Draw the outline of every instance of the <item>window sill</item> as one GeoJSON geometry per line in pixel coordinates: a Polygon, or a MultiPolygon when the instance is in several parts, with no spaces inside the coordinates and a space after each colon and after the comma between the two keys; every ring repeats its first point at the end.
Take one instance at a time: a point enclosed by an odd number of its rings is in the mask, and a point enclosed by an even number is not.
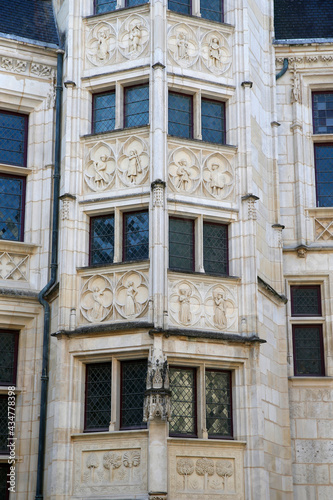
{"type": "Polygon", "coordinates": [[[172,273],[188,275],[205,276],[209,276],[217,278],[224,279],[232,281],[240,281],[241,279],[240,277],[236,276],[225,275],[221,274],[205,272],[191,271],[186,271],[178,269],[168,268],[168,272],[172,273]]]}
{"type": "Polygon", "coordinates": [[[333,143],[333,134],[312,134],[312,138],[313,142],[320,143],[318,142],[327,143],[333,143]]]}
{"type": "Polygon", "coordinates": [[[123,266],[129,266],[133,265],[140,266],[140,270],[142,265],[143,267],[149,266],[150,260],[148,259],[143,259],[145,260],[131,261],[127,261],[115,263],[105,264],[104,265],[100,264],[96,264],[88,266],[80,267],[77,268],[77,271],[80,272],[95,270],[100,270],[102,271],[111,269],[115,267],[117,268],[123,266]]]}
{"type": "Polygon", "coordinates": [[[224,148],[227,150],[234,150],[236,151],[238,147],[234,145],[223,143],[208,142],[201,139],[193,138],[186,138],[168,134],[167,136],[168,140],[174,140],[188,142],[191,146],[191,144],[195,143],[196,145],[201,144],[205,147],[220,148],[224,148]]]}
{"type": "Polygon", "coordinates": [[[223,442],[226,446],[235,447],[242,447],[242,448],[246,446],[246,441],[240,441],[233,439],[213,439],[207,438],[209,439],[195,438],[184,438],[168,437],[167,439],[168,443],[177,445],[182,444],[187,445],[191,440],[195,446],[196,445],[211,447],[217,446],[220,447],[223,442]]]}
{"type": "Polygon", "coordinates": [[[104,16],[107,16],[111,14],[118,15],[122,12],[125,11],[133,10],[144,7],[148,8],[146,10],[148,11],[150,6],[150,2],[148,1],[139,5],[131,6],[119,8],[114,10],[111,10],[107,12],[97,14],[93,14],[88,16],[84,16],[83,19],[88,19],[86,20],[95,19],[93,18],[99,19],[104,16]]]}
{"type": "Polygon", "coordinates": [[[193,20],[204,21],[205,23],[212,24],[216,29],[216,26],[223,27],[229,30],[231,31],[229,32],[234,32],[235,27],[232,25],[223,21],[222,22],[218,21],[211,20],[206,18],[204,18],[200,15],[190,14],[181,13],[170,9],[167,9],[167,16],[180,16],[181,18],[185,18],[193,20]]]}
{"type": "Polygon", "coordinates": [[[327,218],[325,217],[332,218],[333,218],[333,207],[314,207],[306,210],[308,216],[313,217],[322,217],[327,218]]]}
{"type": "Polygon", "coordinates": [[[2,164],[1,163],[0,168],[1,173],[13,174],[14,175],[26,176],[34,171],[30,168],[26,167],[22,167],[11,165],[2,164]]]}
{"type": "Polygon", "coordinates": [[[119,128],[104,132],[96,133],[86,134],[80,137],[82,139],[90,139],[94,138],[97,139],[101,137],[104,137],[108,135],[115,135],[117,136],[122,134],[127,133],[130,135],[134,130],[149,130],[150,125],[148,124],[144,124],[146,125],[140,125],[131,127],[127,127],[119,128]]]}
{"type": "Polygon", "coordinates": [[[316,387],[314,388],[323,387],[333,387],[333,377],[329,376],[324,376],[321,375],[317,376],[292,376],[288,377],[289,382],[292,387],[316,387]]]}
{"type": "Polygon", "coordinates": [[[133,430],[127,430],[95,432],[87,432],[83,433],[71,434],[71,439],[74,441],[82,441],[91,439],[96,440],[96,439],[100,440],[104,440],[111,437],[117,437],[121,438],[126,437],[142,436],[148,435],[148,429],[139,429],[133,430]]]}
{"type": "Polygon", "coordinates": [[[8,240],[4,240],[0,239],[0,251],[10,252],[14,252],[28,254],[33,254],[34,252],[40,245],[18,241],[8,240]]]}

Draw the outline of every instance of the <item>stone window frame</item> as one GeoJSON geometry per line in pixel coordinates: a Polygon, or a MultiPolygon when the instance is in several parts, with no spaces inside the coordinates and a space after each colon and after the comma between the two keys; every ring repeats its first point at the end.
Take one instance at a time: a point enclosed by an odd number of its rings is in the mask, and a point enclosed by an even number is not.
{"type": "MultiPolygon", "coordinates": [[[[217,275],[223,277],[229,277],[230,275],[230,223],[226,221],[213,219],[203,214],[199,215],[176,213],[170,211],[168,215],[168,226],[170,219],[176,219],[193,220],[193,255],[194,265],[193,269],[188,271],[174,268],[170,266],[170,259],[169,262],[168,269],[174,271],[185,272],[198,272],[208,274],[217,275]],[[228,243],[226,259],[227,263],[227,274],[206,272],[204,266],[204,238],[203,236],[205,223],[214,224],[222,226],[226,226],[227,232],[227,239],[228,243]]],[[[169,226],[168,228],[168,240],[169,238],[169,226]]]]}
{"type": "MultiPolygon", "coordinates": [[[[78,368],[81,375],[81,398],[80,396],[82,412],[81,410],[79,427],[84,433],[89,434],[99,432],[129,431],[134,430],[146,430],[147,426],[144,422],[138,426],[129,428],[122,426],[121,416],[122,394],[122,363],[148,360],[148,351],[141,350],[138,352],[117,352],[96,356],[87,355],[82,359],[77,359],[79,364],[78,368]],[[103,429],[89,430],[85,429],[86,397],[86,366],[98,363],[111,363],[111,392],[110,396],[111,400],[110,424],[108,429],[103,429]]],[[[144,395],[142,401],[142,417],[143,415],[144,395]]],[[[146,376],[144,380],[146,381],[146,376]]]]}
{"type": "MultiPolygon", "coordinates": [[[[126,260],[124,251],[125,245],[124,222],[125,218],[125,214],[134,213],[147,212],[149,218],[149,206],[141,206],[133,205],[135,206],[115,207],[113,209],[105,211],[99,211],[99,213],[88,213],[89,221],[89,230],[88,267],[100,267],[123,263],[132,263],[139,262],[139,260],[126,260]],[[114,216],[114,253],[113,262],[105,263],[91,264],[91,219],[101,217],[109,217],[114,216]]],[[[149,260],[149,242],[148,244],[148,259],[139,259],[141,260],[149,260]]],[[[148,224],[148,239],[150,239],[149,222],[148,224]]]]}
{"type": "MultiPolygon", "coordinates": [[[[189,10],[191,10],[187,13],[180,12],[176,10],[169,7],[169,3],[168,1],[167,8],[172,12],[174,12],[179,13],[185,15],[191,15],[195,16],[200,17],[203,19],[212,20],[212,19],[205,17],[201,13],[203,9],[201,4],[205,1],[209,2],[209,0],[193,0],[189,0],[189,10]]],[[[220,20],[213,20],[213,21],[221,23],[224,23],[225,14],[224,5],[224,0],[220,0],[221,5],[221,9],[222,19],[220,20]]]]}
{"type": "MultiPolygon", "coordinates": [[[[227,111],[228,98],[226,95],[222,95],[215,92],[202,92],[200,89],[189,87],[184,90],[176,85],[172,86],[168,85],[168,93],[184,95],[192,98],[192,130],[191,137],[184,137],[171,135],[168,133],[168,137],[177,137],[181,140],[199,140],[205,142],[208,144],[219,144],[224,146],[227,145],[227,132],[228,134],[227,111]],[[223,142],[203,141],[202,134],[202,100],[223,104],[223,121],[224,125],[223,136],[223,142]]],[[[169,111],[169,104],[168,109],[169,111]]]]}
{"type": "Polygon", "coordinates": [[[18,359],[19,339],[19,331],[17,330],[5,329],[0,329],[0,335],[9,333],[15,337],[14,340],[14,351],[13,368],[12,375],[10,380],[4,382],[0,381],[0,389],[2,389],[9,386],[16,386],[17,378],[18,359]]]}

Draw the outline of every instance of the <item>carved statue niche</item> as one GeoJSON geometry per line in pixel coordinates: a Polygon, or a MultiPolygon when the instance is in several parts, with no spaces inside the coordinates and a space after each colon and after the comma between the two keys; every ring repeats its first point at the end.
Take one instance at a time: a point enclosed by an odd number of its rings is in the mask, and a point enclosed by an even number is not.
{"type": "Polygon", "coordinates": [[[155,418],[159,418],[170,421],[171,419],[171,400],[170,402],[171,393],[169,386],[169,369],[167,361],[161,352],[156,357],[154,351],[148,361],[148,367],[146,387],[145,396],[143,421],[154,420],[155,418]]]}

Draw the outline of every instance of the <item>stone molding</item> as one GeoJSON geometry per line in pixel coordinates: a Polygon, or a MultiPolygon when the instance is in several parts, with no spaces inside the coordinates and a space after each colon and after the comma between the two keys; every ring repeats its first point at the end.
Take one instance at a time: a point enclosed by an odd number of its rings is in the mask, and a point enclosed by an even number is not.
{"type": "Polygon", "coordinates": [[[47,64],[37,63],[16,58],[2,55],[0,55],[0,70],[2,70],[16,74],[28,75],[30,76],[48,79],[53,80],[56,68],[48,65],[47,64]]]}

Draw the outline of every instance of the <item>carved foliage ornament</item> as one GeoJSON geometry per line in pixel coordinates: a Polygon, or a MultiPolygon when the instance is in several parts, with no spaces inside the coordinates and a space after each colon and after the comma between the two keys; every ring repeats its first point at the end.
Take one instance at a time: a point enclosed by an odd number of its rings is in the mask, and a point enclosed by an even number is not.
{"type": "Polygon", "coordinates": [[[219,459],[217,460],[210,458],[203,457],[196,460],[192,458],[181,458],[177,460],[176,469],[178,475],[183,477],[182,482],[177,482],[177,490],[181,493],[191,493],[214,494],[235,493],[235,486],[233,477],[235,473],[233,460],[219,459]]]}
{"type": "Polygon", "coordinates": [[[141,451],[135,449],[122,452],[121,450],[105,452],[101,458],[98,454],[93,452],[88,454],[85,461],[85,466],[87,470],[83,471],[83,482],[92,485],[101,485],[109,483],[115,485],[123,483],[136,483],[140,478],[141,474],[136,474],[132,471],[139,468],[141,463],[141,451]]]}

